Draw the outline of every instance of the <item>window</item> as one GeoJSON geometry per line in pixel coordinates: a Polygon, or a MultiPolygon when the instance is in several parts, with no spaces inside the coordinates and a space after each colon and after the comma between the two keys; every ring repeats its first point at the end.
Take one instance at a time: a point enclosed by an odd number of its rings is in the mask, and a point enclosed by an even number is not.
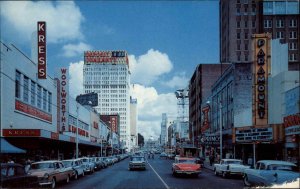
{"type": "Polygon", "coordinates": [[[246,20],[244,23],[244,27],[247,28],[248,26],[248,22],[246,20]]]}
{"type": "Polygon", "coordinates": [[[256,22],[254,21],[252,21],[252,28],[255,28],[256,26],[256,22]]]}
{"type": "Polygon", "coordinates": [[[237,21],[237,28],[240,28],[240,21],[237,21]]]}
{"type": "Polygon", "coordinates": [[[283,39],[284,38],[284,34],[281,30],[280,32],[276,32],[276,38],[283,39]]]}
{"type": "Polygon", "coordinates": [[[248,50],[248,44],[245,44],[245,50],[248,50]]]}
{"type": "Polygon", "coordinates": [[[297,50],[298,48],[297,47],[297,43],[296,43],[292,42],[294,43],[289,43],[289,50],[297,50]]]}
{"type": "Polygon", "coordinates": [[[35,105],[36,99],[36,90],[35,92],[36,88],[35,82],[31,81],[31,104],[34,105],[35,105]]]}
{"type": "Polygon", "coordinates": [[[24,84],[23,88],[24,86],[23,93],[23,100],[26,102],[28,102],[29,98],[29,78],[25,76],[24,77],[24,82],[23,86],[24,84]]]}
{"type": "Polygon", "coordinates": [[[272,20],[264,20],[264,28],[272,28],[272,20]]]}
{"type": "Polygon", "coordinates": [[[15,88],[15,96],[16,98],[20,98],[21,94],[20,96],[20,91],[21,87],[19,86],[21,86],[20,82],[21,78],[21,73],[18,71],[16,71],[16,75],[15,88]]]}
{"type": "Polygon", "coordinates": [[[242,50],[240,48],[240,44],[237,44],[237,50],[242,50]]]}
{"type": "Polygon", "coordinates": [[[297,39],[297,32],[295,31],[291,31],[289,37],[291,39],[297,39]]]}
{"type": "Polygon", "coordinates": [[[284,26],[284,20],[278,19],[280,20],[276,20],[276,27],[279,28],[283,28],[284,26]]]}
{"type": "Polygon", "coordinates": [[[240,33],[237,33],[237,39],[240,39],[240,33]]]}
{"type": "Polygon", "coordinates": [[[297,54],[293,53],[291,55],[290,53],[289,60],[290,61],[297,61],[297,54]]]}
{"type": "Polygon", "coordinates": [[[248,33],[245,33],[245,39],[248,39],[248,33]]]}
{"type": "Polygon", "coordinates": [[[245,55],[245,61],[248,61],[248,55],[245,55]]]}
{"type": "Polygon", "coordinates": [[[38,85],[37,90],[37,104],[38,108],[41,108],[42,94],[42,87],[38,85]]]}
{"type": "Polygon", "coordinates": [[[48,94],[48,112],[51,112],[52,111],[52,107],[51,109],[52,105],[52,95],[49,91],[48,94]]]}
{"type": "Polygon", "coordinates": [[[292,19],[291,21],[290,19],[290,27],[297,27],[297,20],[296,19],[292,19]]]}
{"type": "Polygon", "coordinates": [[[237,13],[239,16],[240,12],[240,8],[237,8],[237,13]]]}

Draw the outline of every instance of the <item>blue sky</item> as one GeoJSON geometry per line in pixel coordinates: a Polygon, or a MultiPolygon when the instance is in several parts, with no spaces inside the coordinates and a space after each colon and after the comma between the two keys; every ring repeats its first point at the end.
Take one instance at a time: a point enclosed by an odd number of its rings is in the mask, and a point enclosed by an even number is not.
{"type": "Polygon", "coordinates": [[[81,93],[82,88],[71,84],[80,82],[81,77],[76,77],[82,73],[83,50],[126,50],[130,56],[130,66],[132,70],[132,83],[136,83],[133,94],[139,101],[139,119],[141,127],[149,127],[150,135],[157,135],[162,113],[176,114],[176,106],[175,91],[186,86],[197,65],[201,63],[219,63],[219,24],[218,1],[85,1],[60,1],[56,2],[24,1],[20,2],[12,1],[10,2],[1,2],[1,40],[13,44],[30,57],[31,45],[30,36],[36,29],[36,22],[40,20],[47,22],[47,49],[48,73],[53,76],[58,67],[69,67],[70,71],[71,83],[70,89],[73,94],[81,93]],[[165,105],[165,101],[169,103],[171,97],[173,106],[165,105]],[[150,129],[153,122],[157,125],[154,129],[150,129]]]}

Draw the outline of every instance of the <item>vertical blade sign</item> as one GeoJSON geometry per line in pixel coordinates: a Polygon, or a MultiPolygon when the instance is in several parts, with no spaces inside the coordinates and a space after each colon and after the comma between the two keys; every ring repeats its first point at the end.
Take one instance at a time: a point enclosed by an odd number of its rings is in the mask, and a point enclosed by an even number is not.
{"type": "Polygon", "coordinates": [[[38,46],[38,79],[46,79],[46,22],[43,21],[42,23],[41,21],[37,23],[37,31],[38,35],[37,37],[38,43],[37,48],[38,46]]]}

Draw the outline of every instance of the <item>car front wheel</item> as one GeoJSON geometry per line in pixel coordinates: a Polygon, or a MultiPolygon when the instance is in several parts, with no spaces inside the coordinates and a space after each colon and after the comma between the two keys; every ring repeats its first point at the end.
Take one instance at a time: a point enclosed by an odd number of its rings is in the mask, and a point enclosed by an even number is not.
{"type": "Polygon", "coordinates": [[[77,180],[78,178],[78,173],[76,171],[75,174],[74,179],[77,180]]]}
{"type": "Polygon", "coordinates": [[[222,177],[224,178],[228,177],[227,176],[226,172],[222,172],[222,177]]]}
{"type": "Polygon", "coordinates": [[[217,173],[216,169],[214,169],[214,173],[217,177],[218,175],[218,171],[217,173]]]}
{"type": "Polygon", "coordinates": [[[66,183],[69,183],[70,181],[70,177],[71,176],[67,175],[66,183]]]}
{"type": "Polygon", "coordinates": [[[251,185],[248,179],[247,175],[245,175],[243,180],[244,184],[244,186],[250,187],[251,185]]]}
{"type": "Polygon", "coordinates": [[[56,182],[55,178],[52,178],[51,183],[51,189],[54,189],[56,186],[56,182]]]}

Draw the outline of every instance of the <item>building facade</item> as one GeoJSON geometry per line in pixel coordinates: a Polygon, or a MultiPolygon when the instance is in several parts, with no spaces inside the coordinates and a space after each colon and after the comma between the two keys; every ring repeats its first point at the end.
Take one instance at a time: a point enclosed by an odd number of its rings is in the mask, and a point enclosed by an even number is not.
{"type": "Polygon", "coordinates": [[[189,128],[190,134],[189,138],[194,139],[196,144],[200,143],[199,142],[199,137],[201,134],[201,119],[202,111],[201,106],[198,106],[201,104],[210,96],[211,92],[211,88],[217,79],[221,76],[223,71],[227,68],[229,64],[201,64],[196,67],[196,68],[190,80],[189,85],[189,128]]]}
{"type": "Polygon", "coordinates": [[[168,121],[167,114],[165,113],[162,114],[161,128],[160,143],[160,144],[162,147],[167,145],[168,137],[167,139],[168,134],[167,125],[168,121]]]}
{"type": "Polygon", "coordinates": [[[98,106],[95,107],[96,111],[102,115],[114,115],[118,114],[120,117],[120,126],[119,131],[120,139],[128,150],[130,150],[130,143],[131,139],[130,132],[130,97],[129,93],[130,83],[130,77],[129,64],[127,55],[127,51],[85,51],[84,54],[83,81],[84,93],[89,93],[94,92],[98,94],[98,106]]]}
{"type": "Polygon", "coordinates": [[[287,0],[283,1],[269,0],[264,0],[260,1],[256,0],[221,0],[219,8],[220,10],[220,62],[249,62],[253,61],[253,50],[251,44],[251,38],[252,34],[265,33],[272,33],[272,39],[280,38],[282,43],[289,43],[289,55],[288,59],[289,63],[289,70],[299,70],[300,66],[299,61],[299,46],[300,42],[299,37],[299,0],[287,0]]]}
{"type": "Polygon", "coordinates": [[[130,138],[130,145],[132,150],[137,149],[138,147],[138,138],[137,125],[138,121],[137,106],[137,99],[130,98],[130,138]]]}
{"type": "Polygon", "coordinates": [[[102,146],[97,140],[100,136],[98,127],[100,118],[88,109],[78,103],[69,95],[67,87],[68,83],[68,70],[64,68],[59,69],[62,75],[59,79],[55,79],[48,75],[45,79],[37,79],[38,65],[24,54],[21,50],[11,44],[6,44],[1,41],[1,79],[0,83],[1,93],[1,137],[5,138],[10,143],[22,149],[26,150],[26,157],[37,161],[43,159],[63,159],[75,157],[76,143],[78,137],[79,151],[79,156],[90,155],[98,155],[102,146]]]}

